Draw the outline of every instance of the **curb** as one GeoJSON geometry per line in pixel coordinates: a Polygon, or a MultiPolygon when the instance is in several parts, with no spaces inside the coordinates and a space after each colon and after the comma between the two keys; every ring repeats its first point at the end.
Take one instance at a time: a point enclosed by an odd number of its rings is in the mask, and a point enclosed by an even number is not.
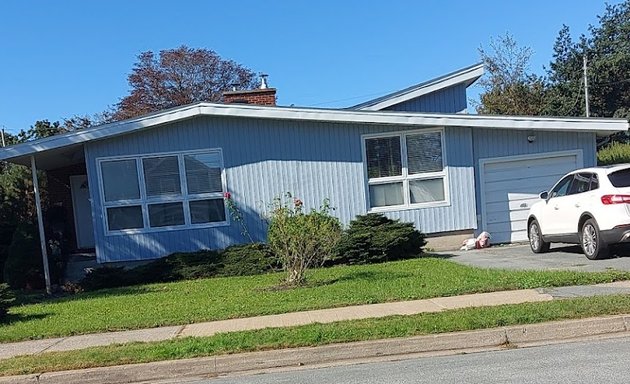
{"type": "Polygon", "coordinates": [[[495,348],[508,345],[514,347],[532,345],[541,345],[593,336],[630,333],[630,315],[611,316],[514,326],[481,330],[359,342],[246,353],[180,360],[56,372],[18,376],[0,377],[0,384],[44,383],[49,384],[85,384],[106,382],[111,384],[189,378],[206,378],[222,375],[281,368],[305,367],[374,358],[383,358],[426,353],[462,353],[486,348],[495,348]]]}

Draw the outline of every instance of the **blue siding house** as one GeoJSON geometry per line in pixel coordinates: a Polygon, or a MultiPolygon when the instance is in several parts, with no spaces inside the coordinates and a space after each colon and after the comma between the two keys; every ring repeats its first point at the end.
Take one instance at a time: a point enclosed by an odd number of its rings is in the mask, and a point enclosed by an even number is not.
{"type": "MultiPolygon", "coordinates": [[[[483,74],[483,66],[476,65],[346,109],[319,109],[247,104],[249,97],[257,95],[257,90],[227,93],[225,98],[239,103],[200,103],[0,149],[0,159],[48,171],[51,186],[50,201],[65,208],[73,225],[73,240],[77,249],[94,249],[99,263],[153,259],[175,252],[222,248],[247,241],[225,205],[224,194],[228,192],[241,211],[251,236],[263,242],[267,234],[263,218],[272,198],[289,191],[303,200],[306,208],[316,207],[327,197],[343,224],[366,212],[381,212],[389,217],[413,223],[417,228],[430,235],[430,247],[457,247],[463,239],[485,229],[492,234],[494,242],[522,241],[526,238],[525,222],[528,209],[540,191],[547,189],[560,175],[572,169],[596,164],[596,137],[628,129],[628,123],[622,119],[567,118],[467,115],[466,88],[483,74]]],[[[265,94],[275,98],[275,89],[262,89],[265,94]]]]}

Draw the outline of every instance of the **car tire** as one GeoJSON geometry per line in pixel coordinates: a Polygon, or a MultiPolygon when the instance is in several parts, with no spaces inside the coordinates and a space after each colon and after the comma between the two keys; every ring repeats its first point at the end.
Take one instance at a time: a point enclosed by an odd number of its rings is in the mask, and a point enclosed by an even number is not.
{"type": "Polygon", "coordinates": [[[531,250],[535,253],[544,253],[549,251],[550,247],[550,243],[543,240],[543,236],[540,227],[539,223],[535,219],[530,222],[528,230],[528,237],[531,250]]]}
{"type": "Polygon", "coordinates": [[[594,219],[587,219],[580,230],[580,242],[583,252],[588,259],[593,260],[602,259],[608,256],[608,245],[601,239],[599,227],[594,219]]]}

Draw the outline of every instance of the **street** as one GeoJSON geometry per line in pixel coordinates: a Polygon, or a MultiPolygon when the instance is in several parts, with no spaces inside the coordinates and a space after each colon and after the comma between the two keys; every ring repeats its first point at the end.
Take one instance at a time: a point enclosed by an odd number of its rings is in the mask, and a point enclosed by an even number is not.
{"type": "Polygon", "coordinates": [[[629,337],[615,337],[610,339],[602,339],[528,348],[485,352],[463,355],[419,358],[401,361],[339,366],[327,368],[220,378],[200,381],[185,382],[199,384],[219,384],[314,383],[374,384],[379,383],[593,383],[597,382],[612,383],[627,383],[630,376],[630,366],[627,362],[630,351],[629,337]]]}

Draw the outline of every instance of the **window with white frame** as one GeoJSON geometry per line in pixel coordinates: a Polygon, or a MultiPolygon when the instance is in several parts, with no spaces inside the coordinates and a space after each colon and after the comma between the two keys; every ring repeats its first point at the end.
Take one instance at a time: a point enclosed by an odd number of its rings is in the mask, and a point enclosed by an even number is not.
{"type": "Polygon", "coordinates": [[[447,203],[447,173],[444,165],[443,140],[443,130],[427,130],[385,134],[377,136],[368,136],[364,138],[365,156],[368,183],[369,205],[371,209],[378,210],[393,207],[418,207],[440,205],[447,203]]]}
{"type": "Polygon", "coordinates": [[[223,195],[226,189],[223,174],[222,154],[220,150],[202,151],[136,156],[132,157],[99,159],[104,214],[107,232],[112,233],[140,232],[203,226],[212,226],[228,224],[223,195]]]}

